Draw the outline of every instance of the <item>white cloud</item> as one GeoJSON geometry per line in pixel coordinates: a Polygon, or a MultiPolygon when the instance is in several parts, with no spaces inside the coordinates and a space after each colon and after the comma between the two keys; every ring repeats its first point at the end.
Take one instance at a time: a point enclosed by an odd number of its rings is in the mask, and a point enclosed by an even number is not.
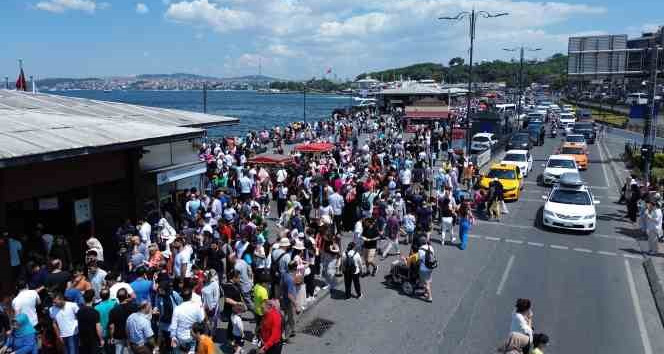
{"type": "Polygon", "coordinates": [[[491,12],[509,12],[509,16],[498,18],[478,18],[477,31],[477,57],[490,59],[508,57],[501,49],[521,44],[544,48],[538,55],[542,57],[565,50],[569,33],[566,26],[574,21],[588,21],[608,13],[605,7],[578,3],[502,0],[232,0],[172,0],[164,16],[174,22],[190,25],[195,28],[194,34],[209,29],[224,37],[226,51],[234,58],[226,60],[223,67],[238,69],[249,66],[259,57],[272,61],[269,70],[281,71],[274,74],[293,77],[319,71],[321,67],[333,66],[339,75],[354,75],[361,71],[378,69],[424,61],[447,62],[452,56],[467,56],[468,20],[455,22],[436,20],[441,15],[452,15],[475,8],[491,12]]]}
{"type": "Polygon", "coordinates": [[[234,30],[238,30],[249,27],[254,21],[253,13],[242,10],[237,10],[225,7],[220,7],[215,3],[211,3],[206,0],[196,0],[191,2],[186,1],[170,4],[166,13],[166,17],[177,22],[186,23],[197,25],[203,24],[212,27],[215,31],[223,33],[234,30]]]}
{"type": "Polygon", "coordinates": [[[149,12],[149,10],[148,6],[144,3],[137,3],[136,6],[136,12],[139,14],[145,14],[149,12]]]}
{"type": "Polygon", "coordinates": [[[102,10],[110,7],[110,4],[105,2],[97,3],[92,0],[50,0],[48,1],[44,1],[38,2],[35,6],[37,9],[54,13],[63,13],[69,10],[76,11],[80,11],[89,13],[93,13],[97,10],[102,10]]]}

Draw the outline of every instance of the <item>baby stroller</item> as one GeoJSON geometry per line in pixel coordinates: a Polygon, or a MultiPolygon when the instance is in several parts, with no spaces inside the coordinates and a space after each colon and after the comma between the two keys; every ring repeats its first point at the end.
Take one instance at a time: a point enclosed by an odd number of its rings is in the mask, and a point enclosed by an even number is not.
{"type": "Polygon", "coordinates": [[[403,260],[398,260],[393,262],[389,273],[385,277],[385,283],[388,287],[399,288],[406,296],[413,296],[417,290],[425,290],[419,280],[418,264],[408,267],[403,260]]]}

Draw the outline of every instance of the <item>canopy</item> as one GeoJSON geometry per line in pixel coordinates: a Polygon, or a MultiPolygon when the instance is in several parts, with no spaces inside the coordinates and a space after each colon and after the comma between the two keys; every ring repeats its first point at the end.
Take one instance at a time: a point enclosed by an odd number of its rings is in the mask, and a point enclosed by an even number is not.
{"type": "Polygon", "coordinates": [[[266,154],[260,154],[256,155],[248,160],[248,163],[256,164],[271,165],[285,165],[293,163],[293,159],[290,155],[274,154],[264,153],[266,154]]]}
{"type": "Polygon", "coordinates": [[[332,151],[335,147],[334,144],[328,143],[310,143],[306,144],[302,143],[304,144],[299,144],[295,146],[295,151],[309,153],[320,153],[332,151]]]}

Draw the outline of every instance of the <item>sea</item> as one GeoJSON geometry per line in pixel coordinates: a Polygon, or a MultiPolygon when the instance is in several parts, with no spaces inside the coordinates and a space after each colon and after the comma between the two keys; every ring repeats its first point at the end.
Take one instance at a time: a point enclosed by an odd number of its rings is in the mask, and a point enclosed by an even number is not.
{"type": "MultiPolygon", "coordinates": [[[[252,91],[207,91],[207,113],[239,118],[239,124],[208,129],[208,136],[214,137],[242,135],[252,130],[269,129],[276,125],[283,126],[288,122],[302,121],[304,117],[305,105],[304,95],[300,93],[269,94],[252,91]]],[[[56,94],[67,96],[109,101],[163,108],[178,109],[197,112],[203,112],[203,91],[129,91],[115,90],[108,92],[97,90],[69,90],[65,91],[48,92],[56,94]]],[[[306,118],[308,122],[318,121],[329,118],[335,108],[347,108],[351,98],[348,96],[306,93],[306,118]]]]}

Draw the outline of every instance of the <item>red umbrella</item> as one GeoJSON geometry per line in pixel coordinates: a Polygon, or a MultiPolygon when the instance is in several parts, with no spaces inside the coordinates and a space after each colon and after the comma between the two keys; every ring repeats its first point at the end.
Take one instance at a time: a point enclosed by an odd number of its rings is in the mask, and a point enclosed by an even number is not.
{"type": "Polygon", "coordinates": [[[291,156],[278,154],[260,154],[248,159],[248,163],[256,164],[271,165],[285,165],[293,163],[293,159],[291,156]]]}
{"type": "Polygon", "coordinates": [[[310,143],[306,144],[299,144],[295,146],[295,151],[309,153],[319,153],[328,152],[334,150],[334,144],[328,143],[310,143]]]}

